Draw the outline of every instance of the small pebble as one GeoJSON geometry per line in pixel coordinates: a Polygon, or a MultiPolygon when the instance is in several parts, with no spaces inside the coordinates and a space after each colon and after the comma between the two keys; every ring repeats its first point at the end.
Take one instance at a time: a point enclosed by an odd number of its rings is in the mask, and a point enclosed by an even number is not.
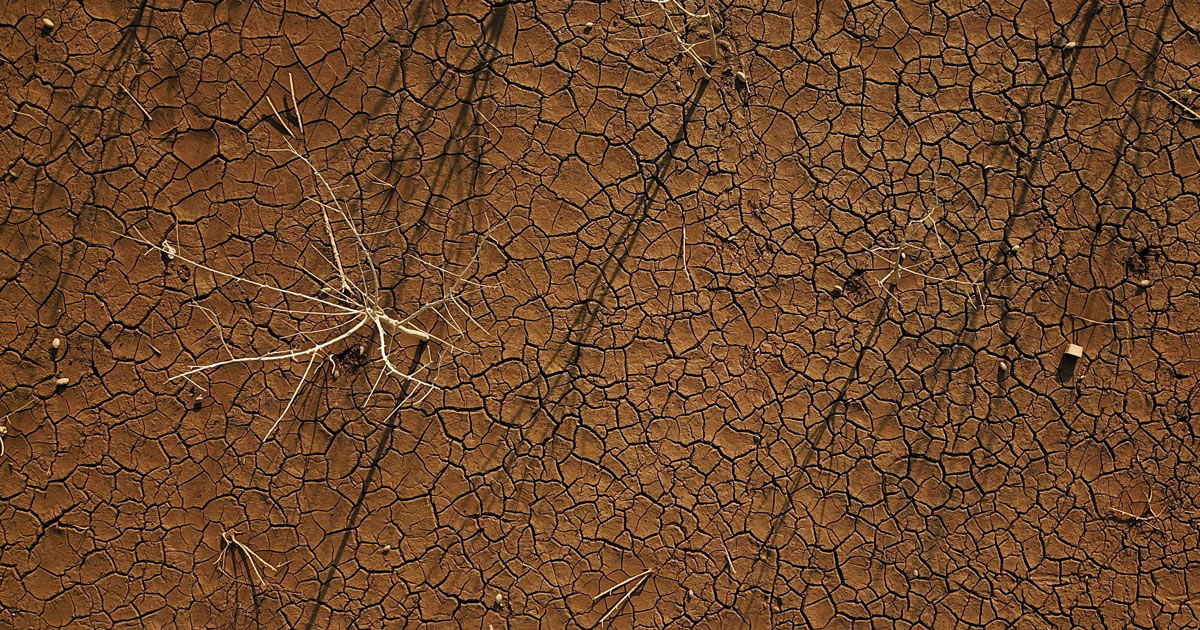
{"type": "Polygon", "coordinates": [[[56,350],[60,348],[61,346],[61,339],[57,337],[55,337],[52,341],[52,348],[56,350]]]}
{"type": "Polygon", "coordinates": [[[501,605],[503,603],[504,599],[504,595],[501,593],[497,593],[495,596],[495,601],[497,605],[501,605]]]}
{"type": "Polygon", "coordinates": [[[70,379],[67,377],[58,377],[55,382],[57,386],[65,386],[70,383],[70,379]]]}
{"type": "Polygon", "coordinates": [[[594,22],[589,21],[585,25],[584,29],[585,33],[590,33],[594,27],[594,22]]]}
{"type": "Polygon", "coordinates": [[[389,544],[385,544],[382,550],[384,554],[388,553],[392,550],[392,546],[389,544]]]}
{"type": "Polygon", "coordinates": [[[1140,287],[1144,287],[1143,288],[1151,286],[1153,281],[1147,278],[1136,280],[1136,284],[1140,287]]]}
{"type": "Polygon", "coordinates": [[[1064,46],[1065,49],[1072,49],[1076,47],[1077,43],[1076,41],[1068,41],[1064,46]]]}
{"type": "Polygon", "coordinates": [[[844,290],[843,285],[837,284],[830,288],[829,292],[833,297],[837,297],[841,296],[844,290]]]}
{"type": "Polygon", "coordinates": [[[41,23],[44,29],[49,30],[54,29],[55,23],[51,19],[47,18],[43,18],[41,23]]]}

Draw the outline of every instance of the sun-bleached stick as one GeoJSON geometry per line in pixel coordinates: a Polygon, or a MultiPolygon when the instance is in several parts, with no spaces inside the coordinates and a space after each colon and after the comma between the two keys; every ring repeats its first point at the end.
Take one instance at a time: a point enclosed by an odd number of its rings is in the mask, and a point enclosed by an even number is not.
{"type": "Polygon", "coordinates": [[[653,574],[652,570],[648,569],[641,573],[631,577],[613,586],[594,597],[593,602],[598,600],[618,589],[638,579],[637,583],[627,590],[623,596],[605,614],[597,623],[597,627],[601,625],[622,608],[625,603],[632,597],[653,574]]]}

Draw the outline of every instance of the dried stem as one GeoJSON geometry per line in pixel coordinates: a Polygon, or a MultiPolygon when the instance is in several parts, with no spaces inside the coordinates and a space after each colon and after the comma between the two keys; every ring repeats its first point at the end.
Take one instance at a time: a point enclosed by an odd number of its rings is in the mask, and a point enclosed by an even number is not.
{"type": "MultiPolygon", "coordinates": [[[[286,148],[278,150],[303,163],[316,183],[316,195],[305,200],[319,207],[325,233],[320,240],[329,248],[333,279],[299,266],[301,272],[319,286],[316,291],[307,292],[286,288],[215,268],[182,252],[182,245],[157,244],[134,228],[133,235],[121,235],[226,282],[254,288],[284,301],[283,308],[257,304],[250,306],[285,313],[299,319],[314,317],[334,320],[325,325],[303,326],[292,336],[302,340],[301,346],[250,356],[235,356],[226,343],[219,321],[210,309],[197,305],[215,324],[229,358],[195,366],[168,378],[191,380],[192,376],[231,365],[274,362],[305,362],[304,371],[284,408],[263,439],[269,438],[293,406],[316,365],[334,354],[339,345],[362,333],[374,339],[372,360],[379,365],[379,374],[373,381],[372,394],[386,375],[417,385],[400,404],[405,404],[419,396],[422,401],[437,386],[419,375],[430,366],[424,364],[411,373],[401,368],[398,353],[409,345],[400,340],[406,337],[423,342],[431,342],[451,351],[459,351],[450,341],[423,328],[417,320],[430,312],[459,336],[464,333],[451,309],[456,310],[477,324],[461,301],[464,285],[471,284],[466,277],[479,260],[479,249],[458,275],[443,270],[443,276],[453,276],[441,298],[427,302],[408,315],[384,306],[378,269],[357,225],[329,182],[308,158],[285,140],[286,148]],[[289,304],[292,300],[303,302],[309,307],[289,304]]],[[[297,120],[301,120],[293,82],[288,78],[297,120]]],[[[288,135],[292,135],[284,119],[268,98],[268,102],[288,135]]]]}
{"type": "Polygon", "coordinates": [[[601,618],[597,623],[597,627],[601,625],[620,610],[624,605],[644,584],[653,574],[652,570],[648,569],[641,573],[626,579],[593,597],[593,602],[597,601],[620,588],[626,586],[632,582],[637,581],[632,587],[628,588],[624,594],[601,618]]]}
{"type": "Polygon", "coordinates": [[[134,96],[125,85],[121,84],[120,87],[145,116],[148,121],[152,121],[153,119],[151,115],[134,96]]]}
{"type": "Polygon", "coordinates": [[[226,570],[223,559],[230,548],[236,548],[242,553],[243,559],[249,566],[260,586],[266,583],[258,567],[258,563],[274,572],[278,570],[276,566],[266,562],[263,558],[247,546],[236,539],[234,532],[222,531],[221,537],[223,544],[222,549],[216,560],[219,569],[232,579],[237,579],[226,570]]]}

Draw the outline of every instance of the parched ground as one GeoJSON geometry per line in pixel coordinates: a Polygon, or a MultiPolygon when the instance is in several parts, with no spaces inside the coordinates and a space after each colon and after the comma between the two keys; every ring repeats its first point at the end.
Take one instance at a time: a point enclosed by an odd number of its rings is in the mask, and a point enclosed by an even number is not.
{"type": "Polygon", "coordinates": [[[765,2],[710,0],[315,2],[109,2],[9,3],[0,27],[0,414],[0,628],[816,628],[893,629],[1194,628],[1200,625],[1200,340],[1200,152],[1200,15],[1193,3],[1116,1],[765,2]],[[370,300],[417,332],[348,330],[320,311],[345,307],[347,296],[370,300]],[[190,366],[326,345],[319,353],[187,373],[190,366]],[[435,388],[380,374],[383,356],[435,388]],[[1073,371],[1064,353],[1072,343],[1083,349],[1073,371]]]}

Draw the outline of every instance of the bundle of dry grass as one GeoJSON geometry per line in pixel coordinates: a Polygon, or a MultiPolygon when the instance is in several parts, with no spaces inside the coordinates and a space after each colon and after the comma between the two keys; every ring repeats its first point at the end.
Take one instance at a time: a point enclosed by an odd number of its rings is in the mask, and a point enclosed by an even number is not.
{"type": "MultiPolygon", "coordinates": [[[[457,273],[423,260],[416,260],[443,274],[442,296],[406,314],[386,305],[381,293],[380,272],[365,239],[365,234],[324,175],[306,155],[285,138],[286,148],[274,150],[302,163],[316,184],[316,191],[303,201],[317,207],[323,220],[324,235],[319,246],[328,248],[327,262],[330,268],[323,273],[300,266],[298,270],[313,283],[312,291],[293,290],[240,273],[221,270],[183,253],[183,244],[155,243],[133,228],[133,236],[123,234],[170,259],[214,275],[219,286],[247,285],[280,299],[285,308],[254,304],[250,306],[285,313],[301,322],[292,338],[301,342],[263,355],[237,356],[221,341],[230,358],[193,366],[169,379],[185,379],[230,365],[281,362],[304,362],[304,370],[286,405],[263,439],[269,438],[296,401],[301,390],[323,361],[331,358],[343,345],[365,334],[371,342],[359,345],[365,363],[379,366],[367,400],[388,376],[411,384],[399,405],[422,400],[437,388],[428,363],[420,364],[413,370],[404,370],[401,355],[415,343],[430,343],[445,351],[459,350],[445,337],[465,336],[468,324],[478,325],[462,299],[467,290],[483,288],[468,278],[479,261],[479,247],[457,273]],[[439,322],[445,323],[443,337],[431,331],[439,322]]],[[[268,97],[267,101],[286,134],[293,140],[298,139],[268,97]]],[[[303,118],[292,87],[292,98],[301,139],[303,135],[303,118]]],[[[214,312],[204,309],[219,327],[214,312]]],[[[480,248],[490,237],[490,231],[480,241],[480,248]]]]}

